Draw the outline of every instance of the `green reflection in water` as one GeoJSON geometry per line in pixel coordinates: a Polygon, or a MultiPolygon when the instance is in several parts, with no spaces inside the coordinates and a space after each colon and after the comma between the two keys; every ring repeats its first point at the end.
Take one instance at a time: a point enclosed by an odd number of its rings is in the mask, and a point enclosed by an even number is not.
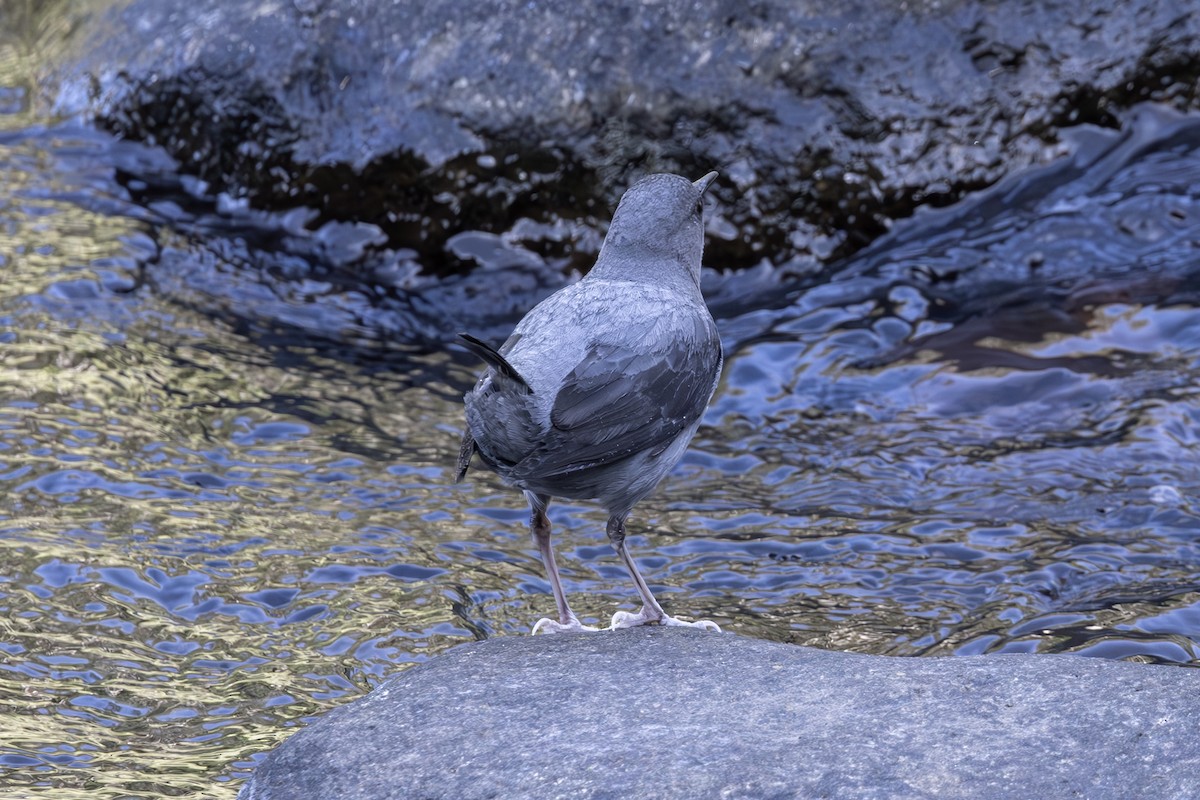
{"type": "MultiPolygon", "coordinates": [[[[402,436],[409,456],[438,453],[441,435],[419,403],[405,403],[406,390],[387,381],[315,383],[312,374],[291,370],[203,320],[170,319],[174,330],[67,330],[32,308],[15,315],[0,377],[6,389],[0,424],[4,485],[0,516],[5,551],[4,640],[19,668],[0,679],[0,694],[21,699],[5,718],[19,720],[8,745],[42,764],[7,776],[11,782],[80,789],[92,796],[162,796],[211,791],[211,778],[248,755],[266,749],[288,731],[284,724],[365,690],[386,671],[474,634],[450,622],[460,595],[432,580],[448,556],[419,543],[422,509],[448,505],[412,476],[420,467],[389,471],[391,440],[380,424],[402,436]],[[54,742],[73,749],[63,770],[50,766],[54,742]],[[247,599],[285,589],[286,613],[272,610],[273,599],[247,599]],[[416,566],[414,578],[384,572],[398,561],[416,566]],[[309,480],[312,474],[339,476],[328,482],[309,480]],[[337,400],[303,400],[314,392],[337,400]],[[405,408],[377,415],[370,409],[405,408]]],[[[517,579],[483,571],[472,582],[508,595],[517,579]]],[[[46,274],[26,261],[12,290],[28,289],[46,274]]],[[[143,326],[165,317],[139,314],[143,326]]]]}
{"type": "MultiPolygon", "coordinates": [[[[376,422],[403,436],[409,455],[438,454],[441,435],[420,403],[405,404],[406,391],[381,378],[359,384],[315,384],[312,375],[273,365],[270,358],[201,320],[185,326],[195,338],[183,340],[170,331],[63,330],[30,309],[7,345],[0,379],[7,388],[0,424],[4,491],[0,504],[5,569],[3,639],[17,668],[0,679],[0,695],[19,699],[4,716],[17,722],[7,746],[41,763],[39,769],[13,771],[7,781],[84,790],[91,796],[163,796],[212,792],[211,778],[287,734],[286,722],[325,708],[344,695],[361,693],[387,671],[474,634],[451,621],[462,594],[435,581],[449,556],[420,541],[423,509],[449,505],[413,475],[422,467],[389,470],[391,440],[376,422]],[[278,398],[303,398],[314,391],[338,399],[290,402],[288,411],[273,410],[278,398]],[[70,749],[63,769],[51,767],[54,742],[70,749]],[[370,409],[388,408],[378,393],[389,394],[404,409],[374,416],[370,409]],[[412,574],[385,572],[397,562],[413,566],[412,574]],[[309,480],[312,474],[338,477],[327,482],[309,480]]],[[[507,595],[518,579],[486,569],[471,577],[473,585],[507,595]]]]}
{"type": "Polygon", "coordinates": [[[62,152],[89,146],[87,141],[27,140],[0,146],[0,266],[4,277],[0,298],[0,540],[5,568],[0,575],[0,715],[6,735],[0,749],[0,787],[64,797],[234,796],[236,783],[214,781],[287,735],[289,723],[368,690],[386,673],[481,633],[462,611],[471,593],[490,589],[500,606],[494,629],[515,625],[503,607],[522,578],[484,558],[457,570],[458,581],[441,579],[456,548],[443,552],[428,535],[431,527],[459,533],[467,531],[440,479],[449,439],[443,423],[452,413],[445,395],[413,390],[400,375],[359,373],[306,348],[268,353],[216,322],[161,303],[145,288],[127,292],[135,265],[130,244],[146,234],[135,219],[88,210],[88,176],[60,163],[62,152]],[[431,523],[424,509],[451,509],[431,523]]]}
{"type": "Polygon", "coordinates": [[[5,0],[0,6],[0,132],[23,129],[31,125],[44,123],[49,114],[49,93],[44,90],[43,81],[61,58],[71,52],[76,35],[95,20],[101,10],[123,5],[123,0],[5,0]]]}

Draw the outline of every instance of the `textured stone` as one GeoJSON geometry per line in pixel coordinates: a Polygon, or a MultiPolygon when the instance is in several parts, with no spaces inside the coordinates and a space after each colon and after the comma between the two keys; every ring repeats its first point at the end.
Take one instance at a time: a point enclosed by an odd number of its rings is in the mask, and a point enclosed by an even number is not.
{"type": "Polygon", "coordinates": [[[826,651],[689,630],[647,628],[604,634],[501,638],[463,646],[392,678],[368,696],[319,718],[268,756],[241,795],[242,800],[429,798],[1032,798],[1193,798],[1200,795],[1200,671],[1055,655],[997,655],[951,658],[895,658],[826,651]]]}
{"type": "Polygon", "coordinates": [[[1085,122],[1115,128],[1121,110],[1148,99],[1195,108],[1200,67],[1200,1],[1016,0],[1012,2],[855,0],[833,4],[811,0],[676,0],[582,4],[566,0],[480,0],[466,9],[459,2],[133,0],[94,15],[59,70],[58,109],[86,112],[127,137],[160,144],[217,189],[247,194],[260,209],[309,205],[330,218],[379,225],[392,245],[440,255],[449,239],[464,230],[513,231],[522,217],[550,227],[526,226],[519,235],[545,255],[561,252],[564,237],[578,255],[572,266],[589,265],[609,211],[624,188],[648,170],[697,176],[718,168],[720,203],[710,221],[709,262],[725,267],[750,266],[765,258],[794,272],[809,272],[872,241],[920,205],[944,206],[1027,165],[1048,162],[1065,151],[1058,129],[1085,122]]]}

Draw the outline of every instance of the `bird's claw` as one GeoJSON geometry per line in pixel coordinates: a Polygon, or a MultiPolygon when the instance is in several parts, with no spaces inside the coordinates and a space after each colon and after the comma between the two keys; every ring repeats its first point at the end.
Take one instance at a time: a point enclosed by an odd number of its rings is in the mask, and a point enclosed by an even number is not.
{"type": "Polygon", "coordinates": [[[693,627],[714,632],[721,633],[722,629],[716,623],[706,619],[692,622],[683,621],[675,618],[667,617],[659,624],[674,626],[680,626],[693,627]]]}
{"type": "Polygon", "coordinates": [[[549,618],[542,618],[534,625],[531,635],[581,632],[597,632],[601,629],[591,626],[584,625],[572,616],[566,624],[549,618]]]}
{"type": "Polygon", "coordinates": [[[660,618],[648,613],[644,608],[637,615],[622,611],[615,612],[608,630],[615,630],[653,624],[665,626],[693,627],[716,632],[722,632],[720,627],[715,623],[709,620],[701,620],[693,622],[689,622],[665,615],[660,618]]]}

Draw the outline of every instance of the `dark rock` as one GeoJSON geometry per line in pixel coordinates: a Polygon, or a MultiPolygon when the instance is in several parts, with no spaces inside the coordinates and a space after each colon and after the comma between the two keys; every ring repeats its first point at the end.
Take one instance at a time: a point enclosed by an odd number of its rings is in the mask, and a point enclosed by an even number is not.
{"type": "Polygon", "coordinates": [[[574,255],[569,265],[586,269],[617,197],[640,173],[664,169],[696,176],[714,167],[722,172],[707,261],[721,267],[749,266],[765,258],[791,272],[806,272],[866,245],[919,205],[946,205],[1027,165],[1047,162],[1063,152],[1059,128],[1085,122],[1113,127],[1115,111],[1150,98],[1194,108],[1200,71],[1200,2],[1025,0],[1010,2],[856,0],[835,4],[786,0],[670,0],[661,3],[482,0],[466,10],[460,3],[365,0],[230,3],[225,0],[134,0],[98,16],[60,68],[59,109],[92,112],[102,124],[129,137],[160,144],[217,190],[248,195],[257,208],[317,207],[321,219],[378,225],[394,248],[411,248],[436,272],[470,268],[445,250],[447,240],[464,231],[507,232],[545,258],[574,255]]]}
{"type": "Polygon", "coordinates": [[[268,755],[240,796],[244,800],[291,798],[684,798],[717,797],[792,798],[1192,798],[1200,796],[1200,671],[1067,656],[1001,655],[953,658],[894,658],[825,651],[696,631],[645,628],[597,635],[501,638],[463,646],[394,677],[364,698],[319,718],[268,755]]]}

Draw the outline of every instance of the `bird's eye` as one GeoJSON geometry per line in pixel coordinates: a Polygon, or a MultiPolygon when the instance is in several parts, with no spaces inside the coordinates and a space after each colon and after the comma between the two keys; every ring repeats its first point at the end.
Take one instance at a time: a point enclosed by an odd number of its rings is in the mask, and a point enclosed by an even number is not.
{"type": "Polygon", "coordinates": [[[704,207],[702,199],[697,202],[696,210],[696,214],[703,217],[703,209],[704,207]]]}

